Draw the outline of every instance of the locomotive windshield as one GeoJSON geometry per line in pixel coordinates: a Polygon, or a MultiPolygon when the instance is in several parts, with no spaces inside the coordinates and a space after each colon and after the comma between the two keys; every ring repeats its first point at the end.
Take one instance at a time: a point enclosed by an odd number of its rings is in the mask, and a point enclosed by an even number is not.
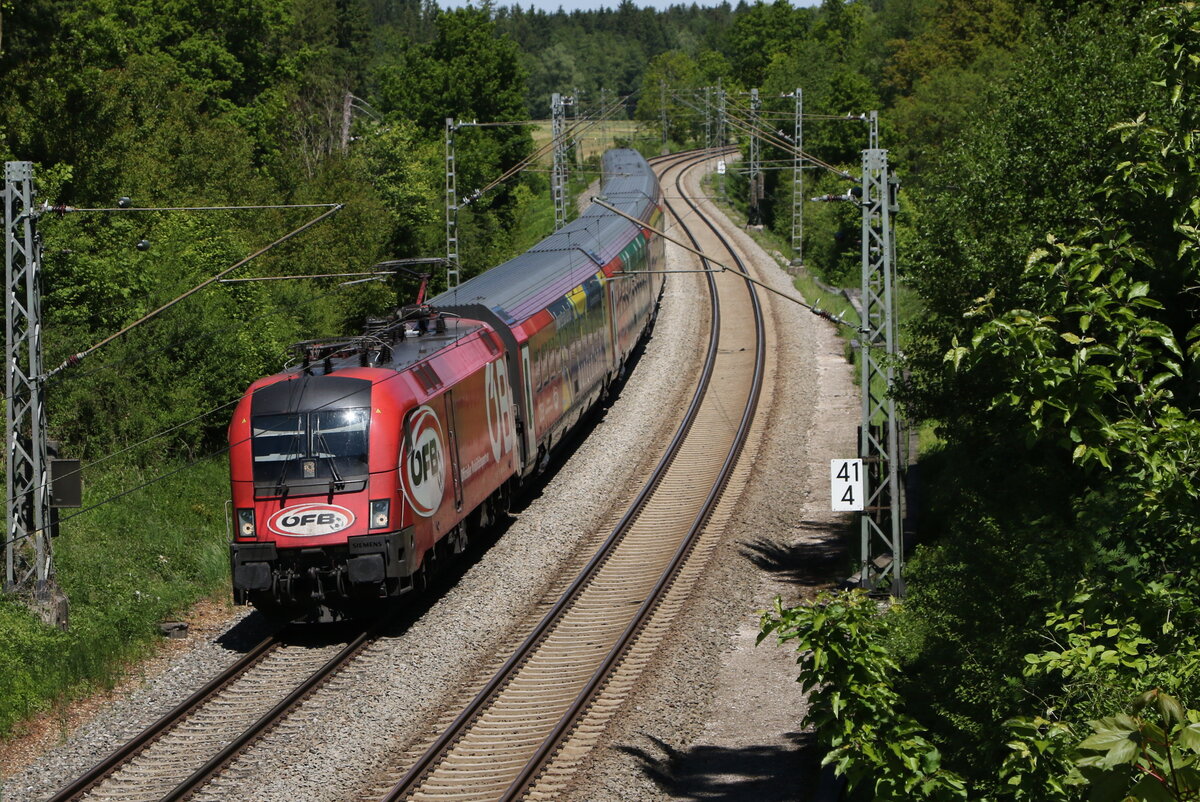
{"type": "Polygon", "coordinates": [[[361,489],[368,473],[368,408],[349,408],[299,413],[261,415],[252,417],[252,444],[255,488],[259,495],[274,494],[303,489],[335,492],[361,489]]]}

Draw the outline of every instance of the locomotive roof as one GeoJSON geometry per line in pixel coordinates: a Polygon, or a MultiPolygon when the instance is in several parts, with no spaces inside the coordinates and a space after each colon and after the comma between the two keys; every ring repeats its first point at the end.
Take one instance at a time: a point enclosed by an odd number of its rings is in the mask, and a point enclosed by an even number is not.
{"type": "MultiPolygon", "coordinates": [[[[445,320],[445,332],[436,331],[434,323],[430,321],[426,333],[418,333],[415,323],[406,324],[404,339],[388,339],[390,358],[383,362],[378,361],[378,352],[371,352],[368,366],[399,371],[427,359],[443,348],[454,343],[483,328],[479,322],[446,316],[445,320]]],[[[335,372],[342,369],[362,366],[359,346],[368,342],[370,337],[357,338],[345,338],[345,342],[355,344],[354,352],[331,357],[331,366],[335,372]]],[[[307,369],[305,365],[297,363],[290,365],[282,371],[283,375],[302,373],[307,369]]],[[[320,359],[312,364],[311,371],[321,374],[325,373],[320,359]]],[[[332,338],[329,342],[331,347],[335,347],[342,338],[332,338]]]]}
{"type": "MultiPolygon", "coordinates": [[[[524,253],[481,274],[430,300],[434,308],[452,310],[458,306],[480,304],[494,311],[500,320],[511,325],[522,321],[579,285],[613,259],[636,234],[636,224],[593,203],[577,218],[524,253]]],[[[641,155],[631,149],[614,149],[605,153],[603,159],[602,198],[609,204],[631,216],[648,222],[659,197],[658,183],[653,171],[641,155]]]]}

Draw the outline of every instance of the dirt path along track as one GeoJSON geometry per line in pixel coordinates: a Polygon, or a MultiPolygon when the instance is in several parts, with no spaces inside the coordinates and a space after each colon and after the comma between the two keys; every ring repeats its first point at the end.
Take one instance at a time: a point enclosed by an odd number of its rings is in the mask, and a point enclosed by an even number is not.
{"type": "MultiPolygon", "coordinates": [[[[707,359],[686,417],[645,488],[589,565],[528,638],[443,734],[421,755],[383,799],[504,800],[549,793],[562,779],[541,775],[631,645],[684,566],[695,539],[715,507],[749,429],[762,380],[764,351],[762,314],[752,286],[726,272],[707,277],[713,311],[707,359]]],[[[681,173],[704,159],[691,156],[667,162],[662,181],[679,192],[681,173]]],[[[703,223],[668,200],[667,204],[683,230],[703,223]]],[[[736,259],[730,250],[721,261],[736,259]]]]}

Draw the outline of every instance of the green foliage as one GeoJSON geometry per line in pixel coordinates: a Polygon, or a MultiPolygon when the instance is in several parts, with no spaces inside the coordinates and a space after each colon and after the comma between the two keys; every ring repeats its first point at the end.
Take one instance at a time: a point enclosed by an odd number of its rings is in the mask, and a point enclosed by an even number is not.
{"type": "Polygon", "coordinates": [[[967,799],[966,785],[958,775],[941,767],[941,753],[929,740],[924,729],[904,711],[903,698],[895,688],[900,668],[886,644],[890,617],[863,591],[838,594],[822,593],[813,603],[785,609],[777,596],[773,610],[762,613],[758,643],[773,634],[780,644],[795,641],[802,687],[809,693],[810,708],[803,722],[816,728],[818,742],[828,750],[821,765],[833,764],[838,775],[846,776],[849,789],[869,783],[875,799],[881,802],[922,799],[933,800],[967,799]]]}
{"type": "Polygon", "coordinates": [[[1090,722],[1093,733],[1077,745],[1083,755],[1074,762],[1085,771],[1091,768],[1091,783],[1097,790],[1096,795],[1147,802],[1163,800],[1200,800],[1200,772],[1195,767],[1200,754],[1200,711],[1186,711],[1174,697],[1155,689],[1140,696],[1129,715],[1123,713],[1090,722]],[[1158,723],[1141,714],[1149,707],[1158,713],[1158,723]]]}
{"type": "MultiPolygon", "coordinates": [[[[923,545],[911,558],[906,604],[884,615],[830,600],[764,617],[764,628],[800,643],[802,680],[810,684],[817,738],[852,779],[855,768],[884,783],[873,798],[918,798],[901,784],[923,776],[921,758],[893,763],[867,736],[895,725],[885,742],[906,756],[938,754],[937,768],[958,783],[949,790],[988,800],[1196,799],[1196,715],[1172,700],[1200,696],[1200,621],[1195,610],[1199,424],[1194,419],[1200,339],[1197,151],[1200,11],[1186,3],[1152,9],[1133,3],[1043,5],[915,0],[876,9],[822,7],[810,31],[767,61],[773,93],[804,86],[807,111],[838,96],[864,99],[871,90],[896,103],[895,126],[906,138],[891,152],[917,174],[905,178],[902,268],[920,296],[924,316],[912,326],[904,400],[915,417],[938,422],[942,444],[924,455],[923,545]],[[806,48],[834,40],[851,52],[889,41],[889,58],[817,65],[806,48]]],[[[854,245],[809,240],[804,249],[831,281],[854,245]]],[[[823,210],[807,215],[822,237],[853,221],[823,210]]],[[[855,142],[822,138],[820,146],[848,162],[855,142]]],[[[773,199],[776,211],[789,201],[784,190],[773,199]]]]}
{"type": "MultiPolygon", "coordinates": [[[[415,242],[433,251],[443,246],[443,231],[434,225],[442,214],[444,128],[446,119],[488,122],[519,122],[527,118],[523,91],[525,76],[515,41],[499,31],[486,9],[472,7],[439,13],[434,20],[434,37],[428,42],[405,42],[378,60],[372,72],[377,107],[387,122],[371,135],[379,140],[372,148],[372,156],[386,168],[379,183],[388,185],[394,212],[412,223],[396,229],[410,248],[415,242]],[[412,182],[400,181],[400,161],[412,182]]],[[[533,150],[529,126],[510,127],[460,128],[455,137],[457,188],[465,210],[460,213],[460,255],[466,278],[498,263],[509,252],[506,232],[514,220],[516,202],[512,185],[503,185],[481,197],[475,193],[526,157],[533,150]]]]}
{"type": "Polygon", "coordinates": [[[668,51],[657,56],[647,65],[642,77],[642,86],[635,114],[635,119],[658,124],[665,107],[669,128],[668,135],[678,142],[686,142],[698,134],[703,137],[703,120],[697,118],[685,104],[699,105],[693,91],[700,87],[701,77],[699,68],[693,59],[680,51],[668,51]],[[681,119],[689,121],[681,124],[681,119]]]}
{"type": "Polygon", "coordinates": [[[987,376],[1011,376],[1003,361],[963,382],[965,375],[947,372],[941,358],[956,335],[960,343],[968,342],[982,317],[963,318],[976,301],[994,290],[996,309],[1023,307],[1031,300],[1019,278],[1028,253],[1044,241],[1047,231],[1074,231],[1093,214],[1096,189],[1107,172],[1095,157],[1112,148],[1111,125],[1144,112],[1151,73],[1141,53],[1136,27],[1127,25],[1122,14],[1090,12],[1076,24],[1041,35],[1005,75],[1007,80],[980,95],[978,105],[969,112],[976,121],[960,142],[951,142],[936,168],[923,175],[905,194],[906,203],[917,208],[917,237],[904,260],[910,281],[926,301],[926,315],[912,326],[922,344],[910,361],[912,379],[907,399],[916,415],[934,417],[953,429],[970,429],[959,419],[976,417],[999,389],[987,376]]]}
{"type": "Polygon", "coordinates": [[[1074,747],[1080,737],[1069,723],[1048,716],[1015,717],[1003,723],[1012,738],[1006,745],[1008,752],[1000,768],[999,776],[1004,782],[1003,790],[997,795],[1018,802],[1065,802],[1078,799],[1086,782],[1073,763],[1074,747]]]}
{"type": "MultiPolygon", "coordinates": [[[[63,534],[55,541],[58,581],[71,600],[70,628],[64,632],[41,624],[17,599],[0,599],[0,734],[6,734],[24,717],[44,709],[49,700],[67,698],[96,687],[108,687],[120,678],[124,662],[143,656],[160,637],[154,625],[183,611],[191,602],[224,588],[228,581],[226,534],[223,506],[228,481],[223,460],[211,460],[138,493],[130,504],[105,507],[62,523],[63,534]]],[[[84,503],[93,502],[152,478],[134,466],[109,464],[106,474],[89,482],[84,503]]]]}
{"type": "MultiPolygon", "coordinates": [[[[1025,437],[1066,452],[1090,481],[1102,482],[1122,495],[1131,520],[1172,527],[1176,536],[1195,536],[1194,503],[1198,495],[1195,467],[1200,426],[1183,406],[1195,377],[1200,329],[1192,326],[1200,311],[1193,296],[1180,290],[1200,276],[1200,252],[1197,248],[1200,207],[1189,199],[1195,197],[1196,144],[1192,136],[1149,125],[1144,114],[1132,122],[1116,126],[1124,148],[1114,171],[1102,184],[1106,213],[1092,226],[1065,243],[1051,238],[1050,248],[1034,251],[1022,272],[1020,292],[1038,303],[996,314],[994,296],[983,298],[968,315],[982,319],[968,346],[956,343],[944,357],[964,373],[1006,363],[1014,372],[990,403],[1020,421],[1025,437]]],[[[1164,75],[1174,120],[1186,133],[1195,114],[1194,100],[1184,89],[1194,82],[1193,67],[1168,32],[1155,37],[1156,48],[1171,55],[1164,75]]],[[[1165,28],[1186,27],[1187,11],[1160,14],[1165,28]]]]}
{"type": "Polygon", "coordinates": [[[1184,3],[1152,11],[1132,26],[1123,7],[1083,10],[1055,33],[1056,51],[1042,53],[1034,40],[1013,64],[1005,88],[1022,107],[1020,116],[1000,92],[1001,115],[977,123],[972,143],[987,159],[960,150],[940,175],[968,192],[945,196],[919,192],[921,270],[910,273],[930,312],[918,326],[909,399],[915,411],[938,415],[946,445],[925,464],[935,478],[929,527],[942,536],[914,556],[905,616],[911,624],[903,686],[915,717],[929,726],[949,765],[967,775],[985,798],[1054,799],[1192,798],[1186,770],[1176,787],[1162,781],[1191,758],[1178,751],[1179,720],[1148,724],[1127,702],[1149,684],[1181,698],[1196,698],[1200,626],[1195,613],[1197,460],[1200,427],[1191,414],[1197,371],[1195,282],[1197,275],[1194,149],[1197,9],[1184,3]],[[1109,110],[1086,119],[1074,116],[1094,98],[1087,88],[1102,74],[1109,110]],[[1059,93],[1059,120],[1037,110],[1047,97],[1059,93]],[[1147,95],[1155,59],[1163,96],[1147,95]],[[1015,716],[1036,697],[1042,717],[1015,716]],[[1030,233],[1054,231],[1037,249],[1030,233]],[[1042,144],[1035,154],[1017,143],[1035,139],[1042,144]],[[994,722],[1008,718],[1005,743],[994,722]],[[1123,109],[1128,121],[1112,118],[1113,108],[1123,109]]]}
{"type": "MultiPolygon", "coordinates": [[[[627,97],[638,91],[646,63],[668,50],[679,51],[698,61],[710,83],[729,75],[722,39],[736,12],[727,3],[713,8],[678,5],[661,12],[649,7],[639,8],[630,0],[624,0],[614,9],[603,8],[591,11],[551,12],[516,5],[494,9],[496,28],[520,45],[522,62],[529,73],[525,98],[530,118],[545,118],[551,93],[580,94],[586,106],[596,107],[603,87],[609,99],[627,97]]],[[[636,104],[630,100],[629,111],[636,104]]]]}
{"type": "MultiPolygon", "coordinates": [[[[625,0],[614,10],[551,13],[486,5],[446,12],[423,0],[264,0],[2,3],[0,150],[36,162],[42,199],[98,207],[129,194],[139,206],[345,201],[338,216],[242,269],[241,277],[353,271],[385,258],[441,252],[444,118],[490,122],[544,117],[550,92],[579,93],[585,104],[641,91],[624,112],[657,123],[660,78],[675,95],[721,80],[734,103],[754,85],[786,133],[796,86],[810,115],[883,111],[883,143],[904,180],[900,264],[923,312],[907,335],[905,402],[916,418],[938,421],[943,443],[925,456],[924,544],[910,563],[910,598],[886,614],[857,594],[764,615],[762,632],[799,645],[802,676],[815,698],[810,718],[837,768],[878,799],[979,799],[1190,798],[1193,717],[1160,699],[1197,699],[1196,506],[1197,279],[1196,8],[1181,3],[1153,13],[1134,0],[1099,3],[953,0],[827,0],[814,9],[780,2],[652,10],[625,0]],[[357,95],[349,148],[342,148],[345,93],[357,95]],[[1163,689],[1150,706],[1128,706],[1146,686],[1163,689]]],[[[227,402],[253,378],[277,368],[287,342],[347,330],[412,291],[405,281],[345,288],[326,281],[215,286],[114,343],[51,386],[51,425],[70,453],[97,458],[170,428],[170,432],[88,472],[88,500],[105,499],[221,447],[227,402]]],[[[60,577],[76,604],[71,633],[46,631],[13,604],[0,605],[0,729],[85,680],[103,683],[153,637],[151,623],[224,582],[223,467],[213,464],[68,522],[57,546],[60,577]]],[[[53,365],[303,222],[306,212],[261,211],[251,214],[70,216],[44,222],[48,362],[53,365]]],[[[529,127],[459,129],[460,251],[468,276],[498,262],[543,232],[551,218],[543,176],[528,177],[476,199],[471,194],[532,151],[529,127]]],[[[805,255],[812,272],[830,283],[855,283],[860,249],[858,211],[848,204],[807,205],[805,255]]],[[[867,129],[857,121],[809,120],[805,150],[856,173],[867,129]]],[[[791,233],[791,175],[768,172],[762,219],[777,236],[791,233]]],[[[697,140],[704,122],[682,103],[671,101],[673,141],[697,140]]],[[[805,195],[843,193],[844,179],[807,172],[805,195]]],[[[728,190],[741,203],[746,182],[731,175],[728,190]]],[[[790,159],[790,153],[766,145],[763,160],[790,159]]]]}
{"type": "MultiPolygon", "coordinates": [[[[727,49],[734,79],[744,87],[760,86],[764,81],[768,64],[776,54],[787,50],[792,43],[805,39],[811,23],[811,9],[795,8],[785,0],[777,0],[771,5],[759,0],[744,12],[737,16],[729,32],[727,49]]],[[[836,12],[841,11],[841,3],[826,5],[836,12]]]]}
{"type": "MultiPolygon", "coordinates": [[[[6,157],[34,161],[40,200],[83,207],[110,206],[127,194],[137,207],[345,203],[340,213],[242,267],[235,277],[354,272],[385,258],[428,255],[442,248],[442,120],[425,129],[371,93],[369,56],[388,33],[368,28],[365,2],[336,0],[252,0],[248,2],[47,2],[3,6],[0,99],[6,110],[0,141],[6,157]],[[358,102],[349,147],[342,147],[343,101],[347,91],[369,100],[358,102]]],[[[139,657],[156,637],[154,623],[227,586],[226,530],[222,512],[229,481],[224,460],[190,462],[222,451],[231,402],[257,377],[280,369],[286,344],[310,337],[358,331],[365,316],[379,313],[412,291],[406,283],[341,286],[333,279],[210,286],[56,376],[48,388],[50,429],[67,454],[85,459],[86,505],[111,501],[66,522],[54,548],[58,578],[72,602],[71,630],[63,634],[40,626],[16,603],[0,603],[0,733],[53,700],[114,680],[123,661],[139,657]]],[[[313,218],[317,210],[263,209],[239,212],[85,213],[42,217],[46,362],[53,367],[313,218]]],[[[410,48],[418,55],[421,114],[502,119],[523,118],[524,79],[513,44],[497,37],[484,11],[432,14],[428,36],[410,48]]],[[[518,128],[464,139],[468,181],[490,179],[530,151],[528,131],[518,128]]],[[[505,248],[512,201],[503,190],[471,212],[483,222],[462,240],[473,269],[482,270],[505,248]]]]}
{"type": "Polygon", "coordinates": [[[912,38],[895,38],[888,43],[893,51],[886,72],[888,83],[900,90],[912,88],[914,80],[950,69],[967,69],[990,51],[1011,48],[1018,43],[1025,29],[1022,18],[1021,3],[1008,0],[981,2],[977,0],[927,0],[912,5],[920,20],[915,22],[912,38]]]}
{"type": "MultiPolygon", "coordinates": [[[[1076,592],[1075,578],[1136,566],[1159,566],[1179,553],[1180,539],[1152,535],[1128,512],[1133,493],[1118,495],[1098,462],[1099,473],[1076,470],[1071,427],[1105,426],[1093,417],[1064,425],[1043,403],[1036,408],[1052,428],[1035,431],[1029,417],[1036,396],[1055,386],[1066,406],[1086,400],[1066,340],[981,339],[1012,350],[973,350],[969,368],[954,370],[955,347],[969,346],[990,317],[983,308],[1032,310],[1004,323],[1025,334],[1036,331],[1041,317],[1078,321],[1058,307],[1062,272],[1023,276],[1024,257],[1040,238],[1034,232],[1074,227],[1089,215],[1105,173],[1093,157],[1114,147],[1107,131],[1117,108],[1137,116],[1150,78],[1130,25],[1116,25],[1122,14],[1088,11],[1070,25],[1037,39],[1004,74],[1008,78],[980,101],[999,105],[973,119],[969,139],[940,158],[936,175],[927,175],[903,197],[916,218],[916,232],[901,258],[924,305],[907,351],[912,379],[905,398],[913,415],[937,419],[944,446],[922,459],[928,505],[924,513],[925,546],[911,560],[909,618],[913,628],[904,689],[912,692],[914,714],[924,722],[950,721],[955,733],[936,728],[949,762],[979,783],[991,782],[988,761],[978,758],[1003,748],[995,725],[1024,707],[1030,688],[1014,667],[1039,647],[1038,634],[1048,609],[1076,592]],[[982,309],[979,316],[963,316],[974,305],[982,309]],[[1023,407],[1004,401],[1025,397],[1023,407]],[[1037,305],[1055,298],[1052,310],[1037,305]]],[[[1136,347],[1166,348],[1134,337],[1119,343],[1125,353],[1136,347]]],[[[1116,299],[1145,277],[1126,272],[1129,287],[1113,291],[1116,299]]],[[[1095,353],[1077,364],[1081,371],[1103,356],[1095,353]]],[[[1039,679],[1038,694],[1057,693],[1039,679]]],[[[1112,417],[1123,402],[1113,398],[1112,417]]]]}
{"type": "Polygon", "coordinates": [[[365,176],[379,194],[386,214],[390,217],[392,234],[388,249],[391,254],[427,253],[435,250],[435,239],[431,233],[442,220],[443,209],[438,197],[438,190],[444,181],[444,172],[439,168],[437,147],[433,142],[423,138],[412,122],[399,121],[373,129],[363,139],[363,145],[359,153],[363,159],[365,176]]]}
{"type": "Polygon", "coordinates": [[[1043,718],[1015,719],[1005,724],[1017,738],[1008,745],[1012,750],[1002,770],[1014,800],[1037,799],[1052,802],[1084,798],[1097,802],[1182,802],[1200,800],[1200,771],[1195,767],[1200,757],[1200,711],[1184,709],[1176,698],[1156,688],[1141,694],[1126,711],[1087,722],[1090,734],[1081,740],[1075,728],[1063,722],[1043,718]]]}

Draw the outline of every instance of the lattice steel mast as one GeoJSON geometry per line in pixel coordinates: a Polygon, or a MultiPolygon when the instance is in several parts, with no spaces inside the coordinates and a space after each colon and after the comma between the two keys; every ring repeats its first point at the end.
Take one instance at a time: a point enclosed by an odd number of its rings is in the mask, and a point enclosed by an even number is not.
{"type": "Polygon", "coordinates": [[[582,152],[581,131],[579,123],[581,101],[581,94],[577,87],[573,87],[573,93],[570,99],[570,104],[572,108],[572,143],[570,155],[570,164],[573,169],[578,169],[582,167],[582,152]]]}
{"type": "Polygon", "coordinates": [[[446,246],[446,269],[447,285],[451,290],[460,284],[460,262],[458,244],[458,212],[459,208],[457,195],[454,133],[457,129],[454,118],[445,118],[445,165],[446,171],[445,194],[446,246]]]}
{"type": "Polygon", "coordinates": [[[803,265],[803,131],[803,101],[802,88],[796,87],[794,95],[795,103],[793,145],[792,225],[791,232],[791,244],[794,254],[793,265],[803,265]]]}
{"type": "Polygon", "coordinates": [[[713,143],[713,131],[712,108],[712,87],[705,86],[704,89],[704,123],[705,151],[706,161],[711,159],[713,143]]]}
{"type": "Polygon", "coordinates": [[[661,140],[661,153],[664,155],[669,152],[668,137],[667,93],[666,81],[660,81],[660,118],[661,140]]]}
{"type": "MultiPolygon", "coordinates": [[[[717,148],[724,148],[727,141],[726,124],[726,94],[723,88],[721,80],[719,78],[717,88],[718,107],[717,124],[717,148]]],[[[722,202],[727,202],[726,176],[723,171],[720,175],[720,195],[722,202]]]]}
{"type": "Polygon", "coordinates": [[[759,90],[753,87],[750,91],[750,140],[749,159],[750,163],[748,175],[749,181],[749,201],[748,224],[757,225],[761,223],[761,214],[759,206],[759,202],[762,196],[761,183],[762,179],[759,138],[760,122],[759,114],[760,106],[759,90]]]}
{"type": "Polygon", "coordinates": [[[564,131],[564,107],[562,95],[554,92],[551,99],[553,154],[553,164],[551,181],[555,215],[555,231],[560,230],[567,222],[566,196],[567,174],[564,131]]]}
{"type": "MultiPolygon", "coordinates": [[[[899,477],[899,430],[895,402],[891,395],[898,347],[895,319],[894,276],[895,267],[892,216],[896,211],[896,184],[888,175],[887,151],[874,146],[863,151],[861,188],[862,220],[862,318],[859,335],[862,402],[860,454],[866,470],[865,507],[861,517],[861,547],[860,586],[871,589],[887,585],[894,595],[904,595],[903,548],[899,477]]],[[[877,145],[877,123],[874,111],[871,116],[871,141],[877,145]]]]}
{"type": "Polygon", "coordinates": [[[599,109],[598,111],[601,143],[600,152],[603,153],[608,147],[610,142],[609,121],[609,115],[605,115],[604,112],[608,108],[607,91],[603,86],[599,91],[599,109]]]}
{"type": "Polygon", "coordinates": [[[7,500],[6,509],[8,522],[5,555],[5,590],[11,592],[32,589],[36,596],[45,593],[54,574],[49,534],[50,504],[49,464],[43,371],[40,285],[41,243],[36,227],[32,166],[31,162],[6,162],[4,191],[6,246],[6,384],[7,500]]]}

